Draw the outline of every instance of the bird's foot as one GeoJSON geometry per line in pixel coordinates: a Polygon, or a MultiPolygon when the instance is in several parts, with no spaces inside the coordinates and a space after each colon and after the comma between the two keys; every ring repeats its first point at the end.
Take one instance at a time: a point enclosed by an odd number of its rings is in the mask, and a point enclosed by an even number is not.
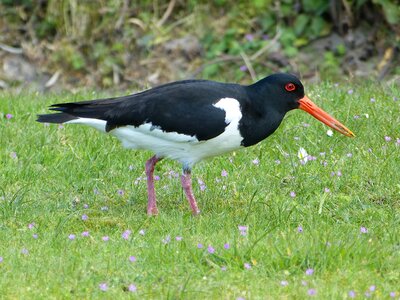
{"type": "Polygon", "coordinates": [[[147,210],[147,215],[150,216],[154,216],[158,215],[158,210],[156,206],[151,206],[151,207],[149,206],[147,210]]]}

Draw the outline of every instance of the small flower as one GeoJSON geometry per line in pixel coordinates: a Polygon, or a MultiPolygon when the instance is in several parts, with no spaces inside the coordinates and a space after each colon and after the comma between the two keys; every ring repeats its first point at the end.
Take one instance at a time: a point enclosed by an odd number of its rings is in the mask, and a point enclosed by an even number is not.
{"type": "Polygon", "coordinates": [[[326,133],[329,137],[333,136],[333,131],[329,129],[328,129],[326,133]]]}
{"type": "Polygon", "coordinates": [[[161,241],[165,244],[168,244],[169,243],[171,239],[170,235],[168,235],[161,241]]]}
{"type": "Polygon", "coordinates": [[[136,257],[134,256],[129,256],[129,261],[132,262],[136,262],[136,257]]]}
{"type": "Polygon", "coordinates": [[[350,91],[349,89],[347,93],[351,95],[351,93],[352,95],[354,91],[352,90],[354,89],[350,89],[350,91]]]}
{"type": "Polygon", "coordinates": [[[283,280],[280,282],[281,286],[288,286],[289,283],[287,282],[289,281],[283,280]]]}
{"type": "Polygon", "coordinates": [[[89,207],[89,205],[87,204],[85,204],[83,205],[84,209],[88,209],[89,207]]]}
{"type": "Polygon", "coordinates": [[[309,289],[308,291],[308,295],[313,296],[317,294],[315,293],[317,293],[315,289],[309,289]]]}
{"type": "Polygon", "coordinates": [[[215,250],[210,244],[207,249],[207,250],[210,254],[214,254],[215,252],[215,250]]]}
{"type": "Polygon", "coordinates": [[[326,187],[324,189],[325,194],[326,193],[330,193],[330,189],[326,187]]]}
{"type": "Polygon", "coordinates": [[[13,115],[9,113],[6,114],[6,119],[12,119],[13,117],[13,115]]]}
{"type": "Polygon", "coordinates": [[[342,176],[342,174],[340,170],[339,169],[336,173],[337,176],[340,177],[342,176]]]}
{"type": "Polygon", "coordinates": [[[248,263],[244,263],[244,268],[247,269],[251,269],[251,265],[248,263]]]}
{"type": "Polygon", "coordinates": [[[371,295],[368,291],[367,292],[366,291],[364,295],[366,295],[364,296],[368,298],[372,296],[371,295]]]}
{"type": "Polygon", "coordinates": [[[94,187],[93,192],[95,195],[99,195],[100,193],[100,192],[96,187],[95,189],[94,187]]]}
{"type": "Polygon", "coordinates": [[[10,156],[12,159],[17,159],[18,157],[16,152],[12,152],[11,151],[10,156]]]}
{"type": "Polygon", "coordinates": [[[246,34],[245,36],[246,40],[250,42],[254,40],[254,36],[251,34],[246,34]]]}
{"type": "Polygon", "coordinates": [[[229,243],[225,243],[224,245],[224,249],[230,249],[230,244],[229,243]]]}
{"type": "Polygon", "coordinates": [[[156,175],[155,174],[154,179],[155,181],[159,181],[160,180],[160,176],[156,175]]]}
{"type": "Polygon", "coordinates": [[[222,170],[221,175],[223,177],[227,177],[228,176],[228,172],[226,170],[222,170]]]}
{"type": "Polygon", "coordinates": [[[366,227],[362,226],[361,228],[360,226],[360,233],[364,234],[368,233],[368,229],[366,227]]]}
{"type": "Polygon", "coordinates": [[[360,116],[358,115],[354,115],[353,119],[354,118],[356,120],[360,118],[360,116]]]}
{"type": "Polygon", "coordinates": [[[132,292],[136,292],[137,290],[137,289],[136,285],[132,284],[130,284],[128,288],[129,291],[132,292]]]}
{"type": "Polygon", "coordinates": [[[22,254],[26,255],[30,252],[25,248],[23,248],[21,251],[22,254]]]}
{"type": "Polygon", "coordinates": [[[303,280],[302,279],[301,283],[303,286],[307,286],[308,285],[307,281],[303,280]]]}
{"type": "Polygon", "coordinates": [[[120,189],[116,192],[121,196],[123,196],[125,192],[123,191],[125,190],[120,189]]]}
{"type": "Polygon", "coordinates": [[[102,208],[101,206],[101,211],[108,211],[109,208],[107,206],[103,206],[102,208]]]}
{"type": "Polygon", "coordinates": [[[58,129],[64,129],[64,126],[61,124],[59,124],[58,127],[58,129]]]}
{"type": "Polygon", "coordinates": [[[28,225],[28,229],[32,230],[35,226],[35,223],[33,222],[29,224],[28,225]]]}
{"type": "Polygon", "coordinates": [[[227,269],[227,267],[226,266],[222,266],[221,269],[221,271],[226,271],[227,269]]]}
{"type": "Polygon", "coordinates": [[[0,263],[2,263],[4,259],[2,259],[4,258],[0,256],[0,263]]]}
{"type": "Polygon", "coordinates": [[[349,158],[350,158],[354,155],[352,153],[348,153],[345,155],[349,158]]]}
{"type": "Polygon", "coordinates": [[[99,284],[99,288],[101,291],[105,291],[104,292],[108,290],[108,288],[107,283],[101,283],[99,284]]]}
{"type": "Polygon", "coordinates": [[[253,164],[258,166],[260,162],[258,158],[257,158],[253,160],[252,161],[253,164]]]}
{"type": "Polygon", "coordinates": [[[175,240],[176,238],[176,241],[182,241],[182,237],[180,236],[176,236],[175,240]]]}
{"type": "Polygon", "coordinates": [[[370,291],[372,292],[376,290],[376,286],[375,285],[371,285],[369,288],[370,291]]]}
{"type": "Polygon", "coordinates": [[[81,217],[82,220],[84,221],[88,220],[88,216],[85,214],[84,213],[81,217]]]}
{"type": "Polygon", "coordinates": [[[203,244],[199,243],[198,242],[197,247],[198,249],[202,249],[203,248],[203,244]]]}
{"type": "Polygon", "coordinates": [[[300,138],[296,136],[295,135],[294,140],[299,140],[300,138]]]}
{"type": "Polygon", "coordinates": [[[128,240],[130,236],[131,232],[131,230],[125,230],[122,235],[122,238],[126,240],[128,240]]]}
{"type": "Polygon", "coordinates": [[[245,65],[241,65],[243,66],[240,66],[240,70],[243,72],[247,71],[247,67],[245,65]]]}
{"type": "Polygon", "coordinates": [[[39,238],[38,237],[38,234],[34,234],[31,236],[35,239],[39,238]]]}
{"type": "Polygon", "coordinates": [[[274,161],[276,162],[275,163],[278,165],[282,162],[278,159],[274,161]]]}
{"type": "Polygon", "coordinates": [[[312,268],[308,268],[305,273],[305,274],[309,276],[313,275],[314,271],[312,268]]]}
{"type": "Polygon", "coordinates": [[[198,181],[199,186],[201,191],[204,191],[206,188],[206,186],[203,180],[199,178],[198,181]]]}
{"type": "Polygon", "coordinates": [[[294,198],[295,196],[296,198],[296,193],[293,191],[290,192],[290,197],[294,198]]]}
{"type": "MultiPolygon", "coordinates": [[[[389,294],[391,298],[395,298],[396,296],[396,292],[390,292],[390,294],[389,294]]],[[[0,261],[1,263],[1,259],[0,261]]]]}
{"type": "Polygon", "coordinates": [[[392,138],[389,136],[385,136],[384,138],[386,142],[390,142],[392,138]]]}
{"type": "Polygon", "coordinates": [[[307,152],[304,148],[301,147],[298,152],[298,158],[299,158],[301,163],[303,164],[307,163],[308,159],[308,155],[309,156],[307,152]]]}
{"type": "Polygon", "coordinates": [[[400,145],[400,138],[397,138],[396,143],[397,147],[398,146],[400,145]]]}
{"type": "Polygon", "coordinates": [[[68,238],[71,240],[74,240],[76,237],[76,235],[74,234],[69,234],[68,238]]]}
{"type": "Polygon", "coordinates": [[[248,226],[239,225],[238,228],[240,232],[240,233],[242,236],[246,236],[247,235],[248,227],[248,226]]]}
{"type": "Polygon", "coordinates": [[[376,101],[376,99],[374,98],[370,98],[370,102],[373,103],[377,102],[376,101]]]}
{"type": "Polygon", "coordinates": [[[83,232],[82,233],[83,238],[84,237],[88,237],[89,235],[89,231],[85,231],[83,232]]]}
{"type": "Polygon", "coordinates": [[[307,127],[305,128],[312,126],[310,124],[303,122],[302,123],[303,127],[307,127]]]}
{"type": "Polygon", "coordinates": [[[303,231],[303,227],[302,226],[298,226],[297,231],[300,233],[304,232],[303,231]]]}
{"type": "Polygon", "coordinates": [[[146,230],[142,229],[140,231],[139,229],[139,234],[143,236],[145,235],[145,231],[146,230]]]}
{"type": "Polygon", "coordinates": [[[351,298],[355,298],[356,297],[356,293],[352,290],[348,292],[348,296],[351,298]]]}
{"type": "Polygon", "coordinates": [[[108,236],[104,236],[103,235],[102,240],[105,242],[109,241],[109,237],[108,236]]]}

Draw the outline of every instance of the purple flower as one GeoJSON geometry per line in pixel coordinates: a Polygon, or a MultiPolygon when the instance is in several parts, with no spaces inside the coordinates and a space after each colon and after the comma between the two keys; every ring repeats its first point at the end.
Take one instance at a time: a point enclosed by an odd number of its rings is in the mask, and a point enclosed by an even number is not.
{"type": "Polygon", "coordinates": [[[247,71],[247,66],[243,65],[241,67],[240,65],[240,70],[243,72],[247,71]]]}
{"type": "Polygon", "coordinates": [[[370,102],[372,103],[376,102],[375,98],[370,98],[370,102]]]}
{"type": "Polygon", "coordinates": [[[100,193],[98,189],[96,188],[94,188],[93,191],[95,195],[99,195],[100,193]]]}
{"type": "Polygon", "coordinates": [[[176,238],[176,241],[182,241],[182,237],[180,236],[176,236],[175,240],[176,238]]]}
{"type": "Polygon", "coordinates": [[[251,265],[248,263],[244,263],[244,268],[247,269],[251,269],[251,265]]]}
{"type": "Polygon", "coordinates": [[[30,252],[25,248],[23,248],[21,251],[22,254],[26,255],[30,252]]]}
{"type": "Polygon", "coordinates": [[[125,192],[123,191],[125,190],[120,189],[116,192],[121,196],[123,196],[125,192]]]}
{"type": "Polygon", "coordinates": [[[35,223],[33,221],[32,223],[28,224],[28,229],[30,229],[30,230],[34,228],[35,227],[35,223]]]}
{"type": "Polygon", "coordinates": [[[360,116],[358,115],[354,115],[353,119],[354,118],[356,120],[360,118],[360,116]]]}
{"type": "Polygon", "coordinates": [[[64,129],[64,126],[61,124],[59,124],[58,127],[58,129],[64,129]]]}
{"type": "Polygon", "coordinates": [[[281,286],[288,286],[289,283],[287,282],[289,281],[283,280],[280,282],[281,286]]]}
{"type": "Polygon", "coordinates": [[[386,142],[390,142],[391,141],[391,137],[390,136],[386,136],[384,137],[386,142]]]}
{"type": "Polygon", "coordinates": [[[108,236],[104,236],[103,235],[102,240],[105,242],[109,241],[109,237],[108,236]]]}
{"type": "Polygon", "coordinates": [[[326,187],[324,189],[325,194],[326,193],[330,193],[330,189],[326,187]]]}
{"type": "Polygon", "coordinates": [[[107,283],[101,283],[99,284],[99,288],[101,291],[105,291],[104,292],[108,290],[108,288],[107,283]]]}
{"type": "Polygon", "coordinates": [[[226,266],[222,266],[221,269],[221,271],[226,271],[227,269],[227,267],[226,266]]]}
{"type": "Polygon", "coordinates": [[[376,290],[376,286],[375,285],[371,285],[369,288],[370,291],[372,292],[376,290]]]}
{"type": "Polygon", "coordinates": [[[317,294],[315,293],[317,293],[315,289],[309,289],[308,291],[308,295],[313,296],[317,294]]]}
{"type": "MultiPolygon", "coordinates": [[[[396,292],[390,292],[390,294],[389,294],[391,298],[395,298],[396,296],[396,292]]],[[[1,263],[1,259],[0,261],[1,263]]]]}
{"type": "Polygon", "coordinates": [[[134,256],[129,256],[129,261],[132,262],[136,262],[136,257],[134,256]]]}
{"type": "Polygon", "coordinates": [[[222,170],[221,175],[223,177],[227,177],[228,176],[228,172],[226,170],[222,170]]]}
{"type": "Polygon", "coordinates": [[[13,115],[9,113],[6,114],[6,119],[10,119],[13,118],[13,115]]]}
{"type": "Polygon", "coordinates": [[[130,284],[128,288],[129,291],[132,292],[136,292],[137,290],[137,289],[136,285],[132,284],[130,284]]]}
{"type": "Polygon", "coordinates": [[[160,176],[156,175],[155,174],[154,179],[155,181],[159,181],[160,180],[160,176]]]}
{"type": "Polygon", "coordinates": [[[145,231],[146,230],[143,229],[139,230],[139,234],[143,236],[144,234],[145,236],[145,231]]]}
{"type": "Polygon", "coordinates": [[[38,237],[38,234],[34,234],[31,236],[35,239],[39,238],[38,237]]]}
{"type": "Polygon", "coordinates": [[[210,244],[207,249],[207,250],[210,254],[214,254],[215,252],[215,250],[210,244]]]}
{"type": "Polygon", "coordinates": [[[356,297],[356,293],[352,290],[348,292],[348,296],[351,298],[355,298],[356,297]]]}
{"type": "Polygon", "coordinates": [[[305,273],[305,274],[309,276],[313,275],[314,271],[312,268],[308,268],[305,273]]]}
{"type": "Polygon", "coordinates": [[[77,237],[76,236],[75,234],[71,234],[67,237],[71,240],[73,240],[77,237]]]}
{"type": "Polygon", "coordinates": [[[296,197],[296,194],[293,190],[292,192],[291,190],[290,195],[292,198],[296,197]]]}
{"type": "Polygon", "coordinates": [[[361,228],[360,226],[360,231],[363,235],[364,234],[368,233],[368,229],[366,227],[362,226],[361,228]]]}
{"type": "Polygon", "coordinates": [[[230,244],[229,243],[225,243],[224,245],[224,249],[230,249],[230,244]]]}
{"type": "Polygon", "coordinates": [[[248,226],[239,225],[238,228],[240,232],[240,234],[244,236],[247,235],[248,231],[247,233],[248,229],[248,226]]]}
{"type": "Polygon", "coordinates": [[[254,40],[254,36],[251,34],[246,34],[245,36],[246,40],[250,42],[254,40]]]}
{"type": "Polygon", "coordinates": [[[342,173],[339,169],[336,174],[339,178],[340,177],[342,176],[342,173]]]}
{"type": "Polygon", "coordinates": [[[279,165],[281,162],[278,158],[276,161],[275,159],[275,163],[279,165]]]}
{"type": "Polygon", "coordinates": [[[83,238],[84,237],[88,237],[89,235],[89,231],[85,231],[83,232],[82,233],[83,238]]]}
{"type": "Polygon", "coordinates": [[[364,295],[366,295],[364,296],[368,298],[372,296],[371,295],[368,291],[367,292],[366,291],[364,295]]]}
{"type": "Polygon", "coordinates": [[[400,138],[397,138],[396,143],[397,147],[398,146],[400,145],[400,138]]]}
{"type": "Polygon", "coordinates": [[[350,89],[350,91],[349,89],[347,93],[349,94],[353,94],[354,90],[353,92],[353,89],[350,89]]]}
{"type": "Polygon", "coordinates": [[[131,230],[125,230],[122,235],[122,238],[126,240],[128,240],[130,236],[131,232],[131,230]]]}
{"type": "Polygon", "coordinates": [[[2,263],[4,259],[2,259],[4,258],[0,256],[0,263],[2,263]]]}
{"type": "Polygon", "coordinates": [[[87,204],[85,204],[83,205],[84,209],[88,209],[89,207],[89,205],[87,204]]]}
{"type": "Polygon", "coordinates": [[[206,189],[206,186],[203,180],[199,178],[198,181],[199,187],[200,185],[200,190],[203,191],[206,189]]]}
{"type": "Polygon", "coordinates": [[[307,286],[308,285],[307,281],[303,280],[302,279],[301,283],[303,286],[307,286]]]}
{"type": "Polygon", "coordinates": [[[347,153],[347,157],[350,158],[354,155],[351,153],[347,153]]]}
{"type": "Polygon", "coordinates": [[[11,151],[10,156],[12,159],[17,159],[18,157],[16,152],[12,152],[11,151]]]}
{"type": "Polygon", "coordinates": [[[255,158],[257,159],[252,160],[252,163],[255,165],[259,165],[260,162],[259,159],[255,158]]]}
{"type": "Polygon", "coordinates": [[[300,225],[299,227],[298,225],[297,231],[300,233],[304,232],[303,231],[303,227],[300,225]]]}
{"type": "Polygon", "coordinates": [[[85,214],[83,214],[81,218],[84,222],[85,221],[88,220],[88,216],[85,214]]]}
{"type": "Polygon", "coordinates": [[[199,243],[198,242],[197,248],[202,249],[203,248],[203,244],[199,243]]]}

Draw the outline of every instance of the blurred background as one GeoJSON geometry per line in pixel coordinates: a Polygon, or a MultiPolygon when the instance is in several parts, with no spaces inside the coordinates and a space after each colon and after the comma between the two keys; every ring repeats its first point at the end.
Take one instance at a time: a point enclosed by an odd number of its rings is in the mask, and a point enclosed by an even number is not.
{"type": "Polygon", "coordinates": [[[82,88],[123,89],[142,89],[178,79],[197,78],[247,83],[274,72],[290,72],[298,74],[306,81],[374,80],[400,83],[400,2],[396,0],[220,0],[213,1],[177,0],[164,1],[155,0],[0,0],[0,89],[30,89],[44,91],[72,90],[82,88]]]}

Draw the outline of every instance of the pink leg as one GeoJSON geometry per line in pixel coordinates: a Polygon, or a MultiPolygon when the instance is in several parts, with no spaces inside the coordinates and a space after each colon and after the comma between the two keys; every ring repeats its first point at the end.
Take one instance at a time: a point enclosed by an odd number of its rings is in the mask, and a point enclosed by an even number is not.
{"type": "Polygon", "coordinates": [[[157,215],[158,211],[156,203],[156,198],[154,185],[154,181],[153,174],[156,163],[162,159],[154,155],[154,156],[149,159],[146,163],[145,168],[147,179],[148,202],[147,214],[150,216],[153,215],[157,215]]]}
{"type": "Polygon", "coordinates": [[[185,192],[185,194],[188,200],[192,210],[193,214],[196,215],[200,213],[200,210],[199,210],[194,196],[192,191],[192,187],[191,174],[190,170],[186,169],[183,170],[183,175],[181,176],[181,180],[182,186],[185,192]]]}

